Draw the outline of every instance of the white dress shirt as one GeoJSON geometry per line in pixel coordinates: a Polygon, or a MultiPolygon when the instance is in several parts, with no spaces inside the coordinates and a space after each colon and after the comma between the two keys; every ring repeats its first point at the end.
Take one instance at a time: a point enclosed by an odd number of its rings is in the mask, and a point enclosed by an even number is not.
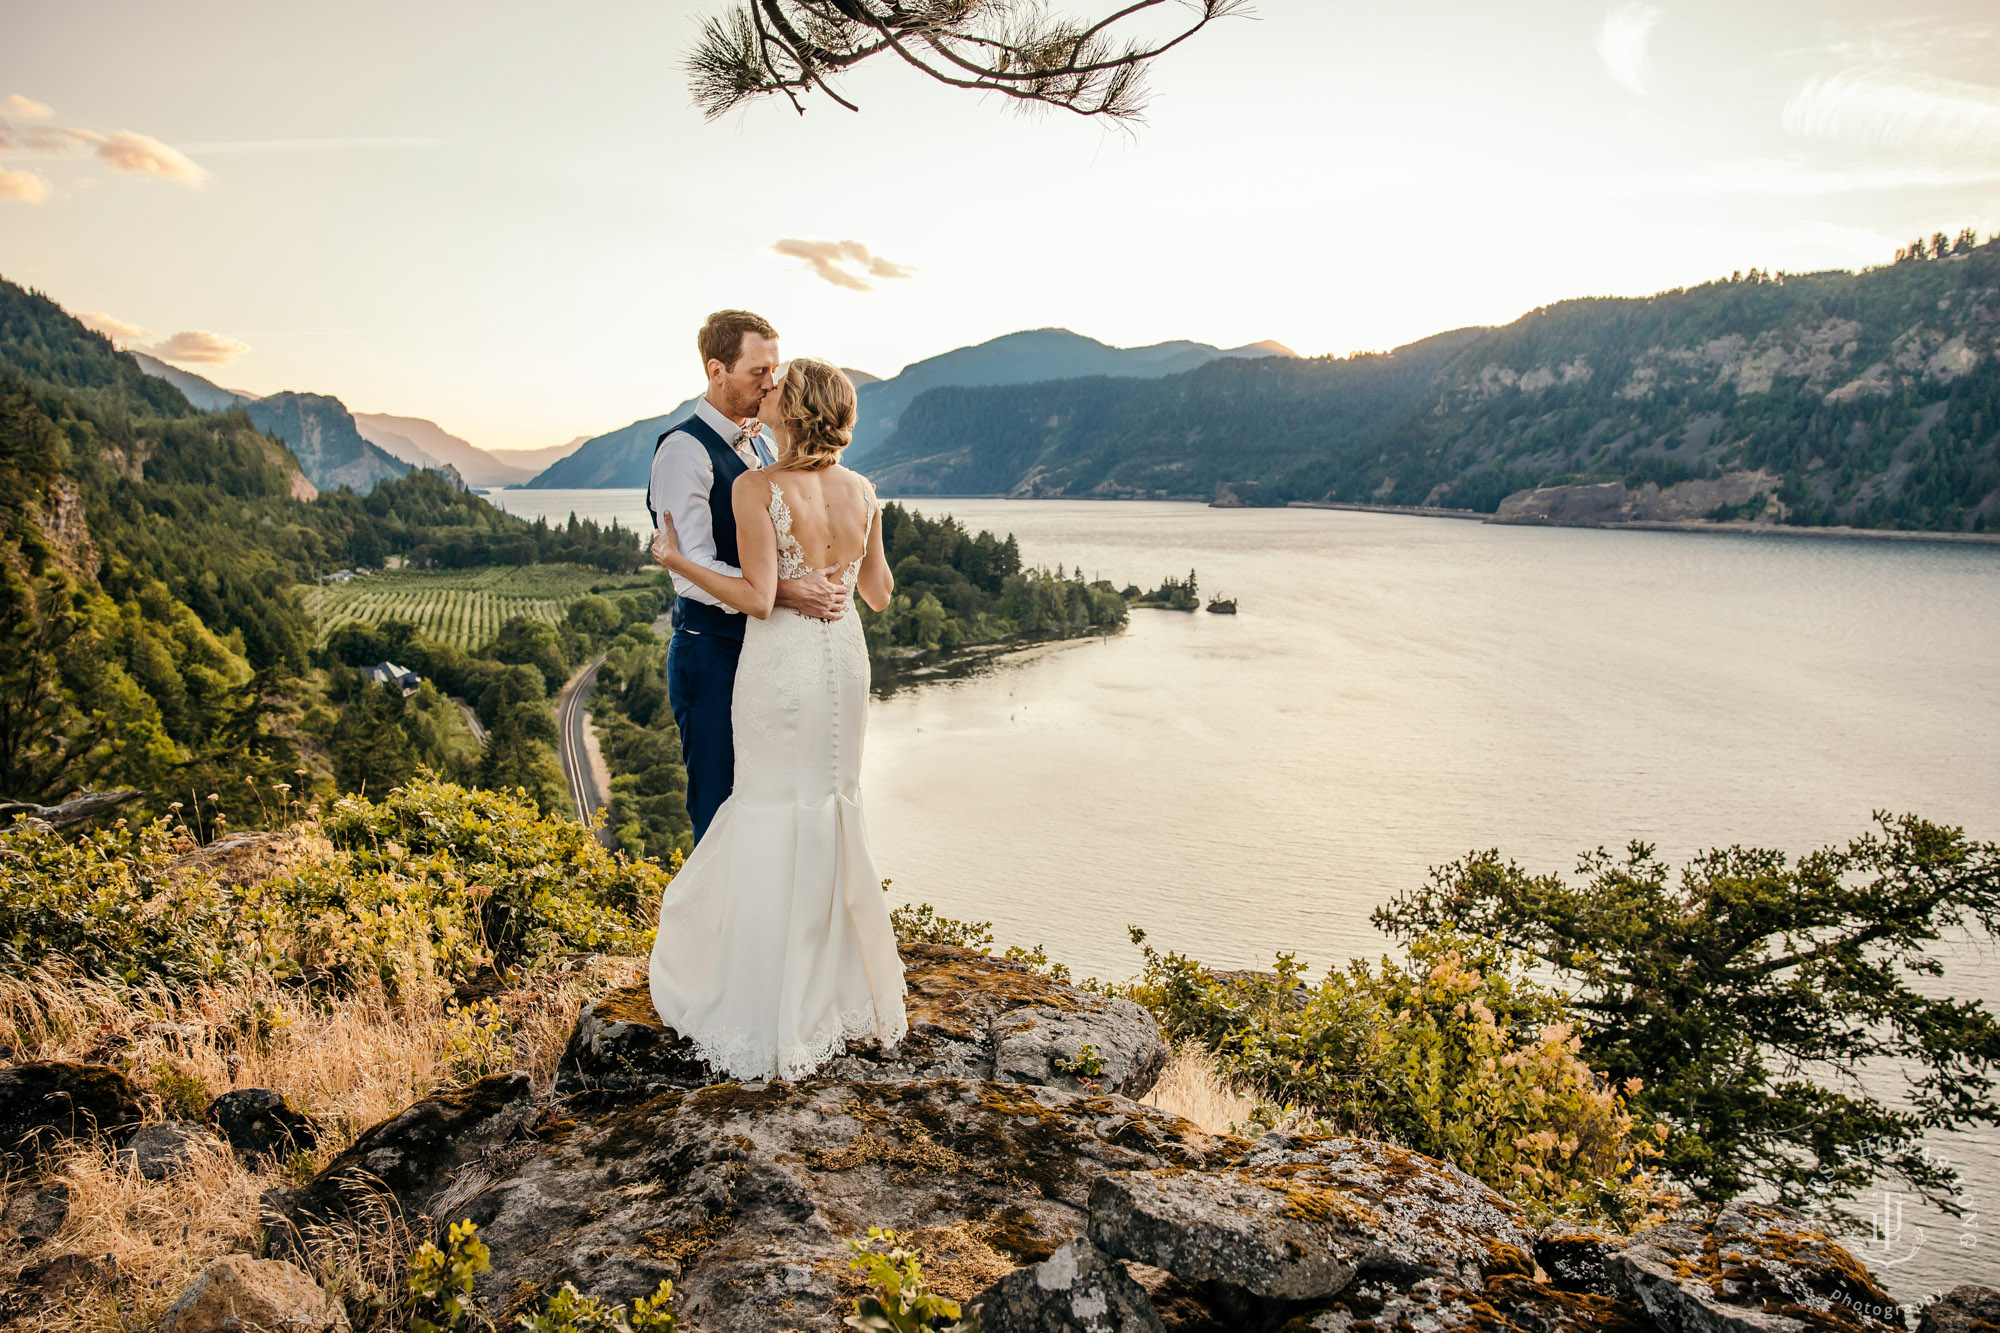
{"type": "MultiPolygon", "coordinates": [[[[674,431],[661,442],[653,457],[648,491],[655,511],[672,517],[682,553],[688,559],[729,577],[741,577],[741,568],[718,560],[710,496],[714,481],[714,466],[701,442],[685,431],[674,431]]],[[[704,397],[696,401],[695,413],[728,444],[734,441],[742,427],[704,397]]],[[[678,574],[672,577],[679,594],[735,613],[715,597],[678,574]]],[[[766,463],[747,440],[734,445],[735,452],[753,469],[766,463]]]]}

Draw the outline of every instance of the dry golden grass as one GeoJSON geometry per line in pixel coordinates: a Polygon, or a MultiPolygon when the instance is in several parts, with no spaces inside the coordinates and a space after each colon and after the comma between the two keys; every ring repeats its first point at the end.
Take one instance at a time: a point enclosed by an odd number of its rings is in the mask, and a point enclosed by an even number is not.
{"type": "MultiPolygon", "coordinates": [[[[49,964],[21,978],[0,977],[0,1043],[15,1047],[19,1060],[108,1060],[126,1068],[149,1099],[148,1119],[195,1119],[210,1098],[235,1088],[270,1087],[326,1126],[321,1144],[312,1156],[252,1172],[228,1153],[204,1153],[168,1182],[148,1182],[101,1147],[79,1150],[57,1164],[54,1174],[71,1188],[70,1214],[60,1233],[31,1252],[0,1254],[0,1288],[37,1258],[75,1252],[116,1261],[117,1282],[17,1314],[5,1328],[125,1331],[150,1326],[200,1267],[221,1254],[254,1248],[261,1192],[317,1170],[367,1128],[434,1090],[491,1072],[521,1068],[546,1090],[581,1003],[640,976],[643,960],[593,958],[574,968],[541,972],[469,1009],[458,1008],[441,989],[392,999],[378,991],[328,1001],[264,981],[211,985],[185,996],[162,991],[136,995],[49,964]]],[[[395,1290],[403,1258],[419,1239],[398,1218],[308,1236],[321,1275],[351,1293],[395,1290]]]]}
{"type": "Polygon", "coordinates": [[[1176,1047],[1163,1073],[1145,1101],[1184,1118],[1211,1134],[1239,1132],[1259,1102],[1236,1091],[1222,1078],[1211,1054],[1192,1044],[1176,1047]]]}

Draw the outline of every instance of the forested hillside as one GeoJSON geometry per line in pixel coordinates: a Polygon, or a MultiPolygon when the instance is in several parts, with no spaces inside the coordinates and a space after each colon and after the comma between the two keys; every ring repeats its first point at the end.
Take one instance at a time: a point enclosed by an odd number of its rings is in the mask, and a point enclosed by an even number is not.
{"type": "Polygon", "coordinates": [[[1937,237],[1889,266],[1859,273],[1749,274],[1643,299],[1578,299],[1539,310],[1503,328],[1443,334],[1392,352],[1335,359],[1219,361],[1161,380],[1103,379],[1009,387],[937,389],[918,397],[870,463],[884,493],[1221,498],[1257,504],[1332,500],[1497,510],[1506,497],[1537,487],[1622,483],[1626,516],[1678,516],[1949,530],[2000,527],[2000,244],[1937,237]]]}
{"type": "Polygon", "coordinates": [[[378,566],[397,556],[411,565],[516,564],[554,558],[623,573],[643,559],[632,533],[588,524],[528,525],[425,472],[382,483],[364,496],[344,488],[316,496],[293,454],[240,410],[208,414],[42,296],[0,280],[0,798],[48,802],[83,787],[135,786],[151,809],[196,799],[242,823],[258,813],[245,785],[327,777],[326,736],[305,725],[325,697],[326,675],[315,666],[310,622],[296,587],[340,566],[378,566]]]}

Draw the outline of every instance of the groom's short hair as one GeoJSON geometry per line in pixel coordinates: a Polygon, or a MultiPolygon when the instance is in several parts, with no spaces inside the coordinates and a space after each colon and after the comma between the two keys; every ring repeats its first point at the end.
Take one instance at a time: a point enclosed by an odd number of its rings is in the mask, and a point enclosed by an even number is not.
{"type": "Polygon", "coordinates": [[[777,330],[761,316],[742,310],[722,310],[708,316],[698,335],[698,346],[704,366],[711,360],[719,361],[727,368],[733,368],[740,357],[744,336],[750,332],[766,338],[778,338],[777,330]]]}

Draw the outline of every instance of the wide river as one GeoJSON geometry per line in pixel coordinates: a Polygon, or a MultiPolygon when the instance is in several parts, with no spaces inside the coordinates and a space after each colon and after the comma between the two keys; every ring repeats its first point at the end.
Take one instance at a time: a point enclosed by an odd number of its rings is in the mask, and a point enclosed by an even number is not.
{"type": "MultiPolygon", "coordinates": [[[[1013,661],[976,675],[899,690],[872,710],[866,771],[871,841],[897,898],[992,923],[1000,943],[1042,944],[1081,973],[1124,978],[1139,965],[1125,927],[1217,966],[1268,966],[1276,951],[1293,950],[1316,970],[1391,948],[1367,921],[1372,908],[1468,850],[1495,847],[1534,871],[1570,871],[1580,851],[1645,839],[1671,859],[1736,843],[1800,852],[1861,834],[1876,809],[1913,812],[2000,840],[2000,547],[1735,535],[1501,527],[1472,522],[1321,510],[1218,510],[1186,504],[925,500],[916,507],[1017,536],[1025,560],[1146,586],[1195,568],[1203,591],[1239,599],[1236,617],[1137,610],[1125,634],[1013,661]]],[[[1877,1192],[1857,1200],[1861,1211],[1905,1209],[1900,1234],[1848,1238],[1901,1300],[1915,1300],[1960,1280],[2000,1281],[2000,1237],[1877,1192]]],[[[503,491],[488,497],[523,516],[645,519],[638,491],[503,491]]],[[[1969,1208],[2000,1210],[2000,1135],[1937,1135],[1932,1146],[1963,1168],[1969,1208]]],[[[2000,1005],[2000,955],[1987,943],[1950,946],[1943,990],[2000,1005]]]]}

